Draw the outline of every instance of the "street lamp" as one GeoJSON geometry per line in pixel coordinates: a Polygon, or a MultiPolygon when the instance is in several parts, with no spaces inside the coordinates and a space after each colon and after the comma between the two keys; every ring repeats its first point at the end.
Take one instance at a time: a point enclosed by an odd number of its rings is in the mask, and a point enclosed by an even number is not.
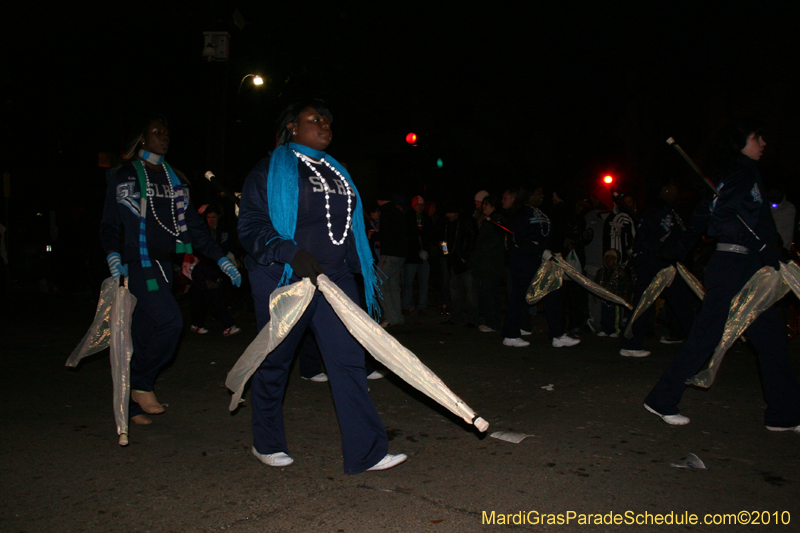
{"type": "Polygon", "coordinates": [[[256,86],[260,86],[264,84],[264,80],[260,75],[250,73],[245,75],[241,80],[238,88],[237,95],[237,118],[236,122],[239,123],[241,122],[240,115],[240,107],[239,103],[242,87],[245,81],[246,80],[251,77],[253,78],[253,84],[256,86]]]}

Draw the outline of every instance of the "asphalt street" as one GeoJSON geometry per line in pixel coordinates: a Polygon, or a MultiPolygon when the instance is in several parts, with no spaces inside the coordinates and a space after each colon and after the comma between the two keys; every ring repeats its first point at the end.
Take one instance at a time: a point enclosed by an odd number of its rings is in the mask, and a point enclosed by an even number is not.
{"type": "MultiPolygon", "coordinates": [[[[328,383],[303,382],[294,368],[284,405],[290,452],[296,463],[286,468],[268,468],[251,455],[249,396],[235,413],[229,413],[225,376],[256,333],[254,314],[242,311],[237,318],[243,334],[224,339],[219,324],[210,319],[208,335],[185,334],[173,365],[162,373],[155,392],[168,409],[149,426],[132,426],[129,447],[118,447],[112,408],[112,385],[107,351],[90,357],[73,371],[63,364],[90,324],[96,302],[90,293],[66,296],[15,292],[6,307],[0,346],[0,431],[0,532],[182,532],[186,531],[283,532],[645,531],[797,531],[800,520],[800,433],[771,433],[763,426],[763,401],[756,358],[747,346],[738,342],[727,356],[711,390],[688,389],[680,408],[693,421],[686,427],[670,427],[642,408],[643,399],[679,347],[658,344],[659,331],[645,343],[652,356],[640,359],[621,358],[616,340],[585,335],[577,347],[556,349],[548,344],[543,317],[534,322],[530,348],[503,347],[499,334],[443,324],[440,314],[411,315],[407,324],[390,331],[437,373],[447,385],[491,425],[484,435],[393,376],[370,382],[371,393],[390,437],[390,453],[408,453],[408,461],[394,469],[351,476],[343,474],[339,432],[328,383]],[[488,436],[499,430],[532,435],[516,445],[488,436]],[[672,466],[693,452],[707,469],[689,469],[672,466]],[[748,525],[705,525],[701,522],[735,519],[748,525]],[[698,524],[675,525],[696,516],[698,524]],[[654,525],[659,517],[673,525],[654,525]]],[[[790,353],[795,369],[800,368],[798,341],[790,340],[790,353]]]]}

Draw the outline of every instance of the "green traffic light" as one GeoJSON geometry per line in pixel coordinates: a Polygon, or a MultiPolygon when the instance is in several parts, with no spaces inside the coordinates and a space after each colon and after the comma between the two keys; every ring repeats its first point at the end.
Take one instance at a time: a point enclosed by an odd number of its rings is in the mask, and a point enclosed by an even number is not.
{"type": "Polygon", "coordinates": [[[436,164],[437,164],[437,168],[441,169],[443,166],[443,162],[441,158],[438,158],[436,164]]]}

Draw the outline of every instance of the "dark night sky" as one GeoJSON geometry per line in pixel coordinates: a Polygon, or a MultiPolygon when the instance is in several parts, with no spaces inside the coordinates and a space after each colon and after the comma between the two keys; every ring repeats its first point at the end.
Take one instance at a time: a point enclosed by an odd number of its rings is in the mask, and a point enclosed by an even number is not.
{"type": "Polygon", "coordinates": [[[514,4],[461,2],[456,9],[435,6],[436,2],[374,3],[365,9],[360,2],[309,2],[255,3],[198,1],[189,9],[166,3],[140,2],[134,7],[107,6],[90,11],[58,6],[43,15],[26,8],[3,15],[12,53],[3,57],[2,166],[12,174],[11,216],[19,222],[28,212],[56,209],[64,197],[83,204],[103,198],[104,180],[96,164],[98,152],[118,152],[123,134],[144,111],[158,110],[169,116],[173,142],[168,159],[194,182],[210,167],[235,188],[274,141],[274,123],[280,108],[303,95],[320,95],[327,99],[335,116],[335,138],[329,152],[349,165],[366,198],[379,179],[388,178],[404,183],[410,195],[425,186],[433,197],[455,192],[469,198],[481,187],[502,193],[502,187],[537,180],[577,190],[585,188],[607,170],[616,171],[622,187],[638,193],[646,180],[664,173],[689,181],[692,175],[663,142],[671,135],[700,160],[713,134],[731,116],[744,113],[759,115],[768,127],[765,173],[783,180],[797,203],[795,171],[798,166],[798,70],[800,48],[788,12],[739,12],[710,7],[682,10],[669,3],[637,8],[581,7],[569,2],[553,7],[520,7],[514,4]],[[201,60],[203,30],[227,30],[231,33],[230,62],[209,64],[201,60]],[[272,82],[259,90],[245,84],[239,101],[242,123],[235,123],[238,81],[249,71],[268,76],[272,82]],[[424,139],[412,154],[403,139],[412,130],[424,139]],[[233,24],[231,14],[238,7],[246,23],[242,31],[233,24]],[[224,147],[207,141],[209,129],[219,138],[224,125],[224,147]],[[430,170],[436,156],[445,159],[443,171],[430,170]]]}

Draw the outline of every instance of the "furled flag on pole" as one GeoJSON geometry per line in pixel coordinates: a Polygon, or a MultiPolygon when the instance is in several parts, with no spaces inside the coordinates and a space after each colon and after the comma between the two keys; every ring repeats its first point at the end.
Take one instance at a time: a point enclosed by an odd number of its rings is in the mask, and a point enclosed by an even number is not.
{"type": "Polygon", "coordinates": [[[132,313],[137,299],[128,291],[127,283],[123,286],[119,281],[110,276],[102,284],[95,317],[93,322],[86,334],[67,360],[66,367],[76,367],[82,358],[109,348],[113,386],[113,406],[120,446],[128,445],[128,423],[130,388],[130,365],[133,349],[130,331],[132,313]]]}

